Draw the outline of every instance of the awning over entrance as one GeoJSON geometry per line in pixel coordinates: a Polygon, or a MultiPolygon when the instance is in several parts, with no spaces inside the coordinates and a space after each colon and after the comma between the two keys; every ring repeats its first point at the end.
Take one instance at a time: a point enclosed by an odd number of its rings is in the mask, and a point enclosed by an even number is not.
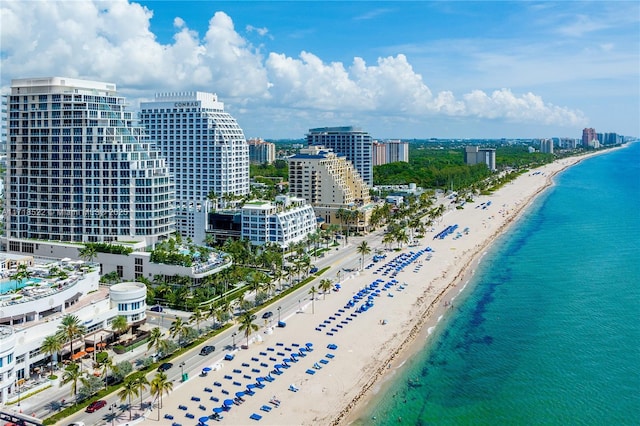
{"type": "Polygon", "coordinates": [[[85,343],[92,345],[94,345],[97,343],[106,341],[113,336],[113,332],[105,330],[100,330],[96,332],[89,335],[85,337],[85,343]]]}
{"type": "Polygon", "coordinates": [[[79,351],[71,356],[72,361],[73,360],[76,360],[81,358],[86,355],[87,355],[87,352],[83,351],[79,351]]]}

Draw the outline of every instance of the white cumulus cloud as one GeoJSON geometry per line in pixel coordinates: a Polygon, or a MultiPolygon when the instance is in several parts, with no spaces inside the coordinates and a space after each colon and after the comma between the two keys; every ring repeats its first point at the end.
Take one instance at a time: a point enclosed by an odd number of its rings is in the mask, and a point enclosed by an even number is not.
{"type": "MultiPolygon", "coordinates": [[[[138,4],[123,0],[70,2],[60,1],[29,2],[8,0],[1,3],[1,51],[2,85],[6,88],[12,78],[48,76],[67,76],[115,82],[122,92],[148,98],[156,91],[179,90],[202,90],[216,92],[224,102],[232,104],[248,115],[252,109],[266,115],[272,109],[279,119],[288,112],[293,116],[306,117],[311,109],[314,117],[408,116],[418,120],[436,116],[469,117],[516,122],[533,122],[566,126],[581,125],[585,120],[581,112],[547,103],[533,93],[514,94],[508,89],[497,90],[489,94],[479,90],[456,96],[450,89],[434,94],[403,53],[379,58],[369,65],[361,57],[355,57],[351,64],[324,61],[312,52],[302,51],[296,57],[280,52],[266,52],[264,46],[254,46],[236,30],[232,18],[224,12],[217,12],[209,19],[207,33],[201,34],[189,28],[189,23],[177,15],[173,21],[173,40],[165,45],[158,41],[150,26],[152,11],[138,4]]],[[[248,26],[244,30],[268,36],[267,28],[248,26]]]]}

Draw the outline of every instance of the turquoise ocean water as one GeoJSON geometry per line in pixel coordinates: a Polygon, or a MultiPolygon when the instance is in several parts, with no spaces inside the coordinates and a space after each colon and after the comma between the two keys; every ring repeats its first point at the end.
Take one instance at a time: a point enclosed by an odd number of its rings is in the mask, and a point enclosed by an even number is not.
{"type": "Polygon", "coordinates": [[[375,425],[640,425],[640,143],[634,143],[630,147],[585,160],[556,177],[556,185],[539,197],[520,221],[490,249],[465,292],[456,299],[456,309],[436,329],[424,348],[407,362],[406,366],[356,424],[375,425]]]}

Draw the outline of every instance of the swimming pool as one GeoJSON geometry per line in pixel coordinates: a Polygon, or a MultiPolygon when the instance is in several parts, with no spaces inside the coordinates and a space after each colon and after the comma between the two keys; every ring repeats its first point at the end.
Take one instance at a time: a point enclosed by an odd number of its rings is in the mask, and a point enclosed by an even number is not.
{"type": "Polygon", "coordinates": [[[23,279],[19,284],[17,280],[8,280],[0,282],[0,294],[5,294],[17,288],[19,289],[24,287],[36,283],[38,283],[42,280],[39,278],[30,278],[28,279],[23,279]]]}

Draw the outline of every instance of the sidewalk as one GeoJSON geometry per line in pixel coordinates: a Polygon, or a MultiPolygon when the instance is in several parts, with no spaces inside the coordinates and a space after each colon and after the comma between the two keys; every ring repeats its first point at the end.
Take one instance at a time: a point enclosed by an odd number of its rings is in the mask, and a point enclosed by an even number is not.
{"type": "MultiPolygon", "coordinates": [[[[71,392],[71,382],[61,386],[61,379],[64,370],[57,370],[58,379],[51,381],[51,387],[20,400],[20,408],[16,404],[5,406],[5,410],[27,413],[39,418],[46,418],[73,402],[73,396],[71,392]]],[[[314,263],[320,270],[328,266],[333,268],[339,264],[343,267],[348,267],[342,264],[348,256],[347,254],[354,251],[359,243],[363,240],[368,240],[372,243],[381,238],[378,231],[368,236],[350,236],[347,243],[343,240],[339,240],[340,246],[332,247],[326,252],[324,257],[314,259],[314,263]]],[[[130,360],[134,371],[137,370],[136,360],[145,358],[152,355],[153,350],[147,350],[147,343],[123,354],[117,354],[111,350],[107,351],[114,364],[130,360]]],[[[132,401],[132,423],[145,412],[140,409],[140,402],[138,397],[136,401],[132,401]]],[[[165,308],[163,313],[187,319],[192,313],[165,308]]],[[[127,410],[120,412],[114,420],[116,424],[122,424],[129,423],[129,414],[127,410]]],[[[81,360],[82,368],[91,374],[93,370],[93,357],[81,360]]],[[[210,321],[203,321],[200,325],[200,329],[205,329],[210,325],[210,321]]],[[[320,278],[335,278],[331,275],[336,273],[342,269],[337,269],[329,274],[320,278]]],[[[167,319],[161,328],[166,331],[171,324],[167,319]]],[[[341,273],[344,279],[349,274],[345,272],[341,273]]],[[[28,396],[28,391],[23,393],[28,396]]],[[[148,405],[148,401],[143,401],[148,405]]],[[[359,258],[355,261],[359,262],[359,258]]]]}

